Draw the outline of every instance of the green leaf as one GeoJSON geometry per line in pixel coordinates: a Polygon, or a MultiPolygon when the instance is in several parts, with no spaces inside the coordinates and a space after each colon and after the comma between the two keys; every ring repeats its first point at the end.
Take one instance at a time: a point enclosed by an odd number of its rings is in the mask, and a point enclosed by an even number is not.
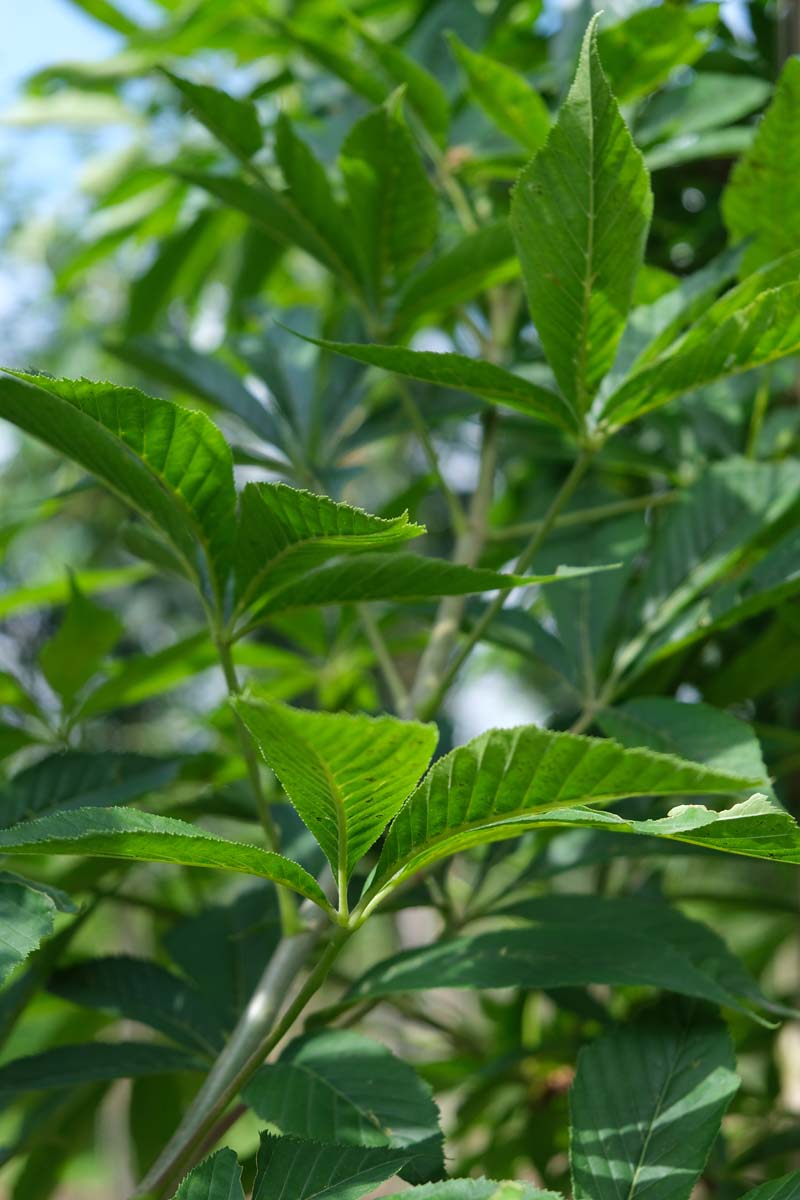
{"type": "Polygon", "coordinates": [[[53,932],[56,905],[50,896],[34,887],[27,886],[25,881],[6,875],[0,875],[0,983],[4,982],[10,973],[36,949],[42,940],[53,932]]]}
{"type": "Polygon", "coordinates": [[[597,50],[595,18],[584,39],[575,80],[547,142],[520,177],[511,204],[511,223],[521,260],[531,314],[546,354],[565,396],[577,416],[583,418],[602,379],[612,364],[632,299],[635,280],[641,264],[653,203],[647,173],[605,80],[597,50]]]}
{"type": "Polygon", "coordinates": [[[235,98],[216,88],[190,82],[163,68],[162,72],[181,93],[193,115],[210,131],[215,138],[238,158],[249,159],[262,148],[262,134],[255,105],[250,101],[235,98]]]}
{"type": "Polygon", "coordinates": [[[356,865],[400,809],[429,764],[438,736],[435,726],[391,718],[309,712],[257,699],[237,699],[233,703],[300,815],[322,847],[343,890],[356,865]]]}
{"type": "Polygon", "coordinates": [[[223,1039],[219,1017],[194,987],[154,962],[123,956],[87,960],[58,971],[50,977],[47,986],[50,992],[77,1005],[110,1013],[117,1017],[136,1021],[154,1029],[186,1048],[214,1058],[221,1048],[223,1039]]]}
{"type": "Polygon", "coordinates": [[[188,411],[133,389],[82,380],[60,380],[6,371],[0,377],[0,415],[82,465],[159,528],[180,555],[187,572],[201,587],[210,576],[212,594],[220,604],[228,571],[235,526],[235,499],[231,453],[220,432],[202,413],[188,411]]]}
{"type": "MultiPolygon", "coordinates": [[[[685,82],[676,83],[652,96],[642,108],[637,119],[636,130],[637,142],[645,146],[664,139],[690,135],[727,125],[741,118],[766,103],[773,89],[768,81],[755,77],[702,71],[689,75],[685,82]]],[[[699,10],[680,10],[696,14],[699,10]]]]}
{"type": "Polygon", "coordinates": [[[795,1171],[761,1185],[743,1194],[742,1200],[796,1200],[800,1186],[800,1172],[795,1171]]]}
{"type": "MultiPolygon", "coordinates": [[[[574,577],[585,569],[563,567],[553,574],[520,576],[495,572],[486,568],[471,568],[439,559],[414,554],[364,554],[351,561],[344,561],[325,566],[271,593],[258,607],[253,626],[268,615],[313,607],[376,600],[420,600],[448,595],[463,595],[486,591],[505,590],[524,585],[550,583],[574,577]]],[[[591,566],[588,571],[599,569],[591,566]]]]}
{"type": "Polygon", "coordinates": [[[515,277],[520,271],[508,222],[501,220],[487,225],[475,232],[467,234],[449,251],[439,256],[430,264],[409,277],[398,297],[393,323],[395,329],[404,330],[428,314],[436,314],[469,302],[491,287],[515,277]]]}
{"type": "Polygon", "coordinates": [[[275,154],[288,188],[287,197],[296,209],[332,250],[334,257],[345,263],[349,272],[356,277],[359,272],[359,254],[354,235],[355,231],[344,206],[335,198],[324,169],[307,145],[297,135],[288,117],[282,112],[276,124],[275,154]]]}
{"type": "Polygon", "coordinates": [[[514,837],[540,823],[551,810],[563,810],[571,805],[604,804],[632,796],[718,795],[736,793],[760,780],[705,768],[691,762],[641,749],[626,749],[609,739],[593,739],[526,726],[492,731],[455,750],[437,762],[397,816],[387,836],[369,895],[373,899],[391,890],[422,868],[469,847],[514,837]]]}
{"type": "MultiPolygon", "coordinates": [[[[441,988],[472,989],[520,988],[533,989],[557,989],[598,984],[617,987],[654,987],[748,1013],[739,993],[730,991],[726,979],[717,977],[717,963],[707,960],[709,948],[702,939],[697,945],[686,945],[685,931],[675,936],[666,923],[655,924],[659,939],[654,941],[652,929],[641,928],[634,917],[613,923],[594,913],[588,903],[577,910],[577,920],[546,920],[555,907],[551,903],[550,913],[544,912],[543,923],[442,940],[429,946],[408,950],[374,965],[352,986],[343,1003],[350,1005],[399,993],[441,988]]],[[[628,911],[633,907],[630,898],[626,900],[628,911]]]]}
{"type": "Polygon", "coordinates": [[[435,75],[406,54],[392,42],[372,36],[360,22],[356,22],[360,37],[368,45],[370,52],[394,83],[405,87],[405,95],[408,103],[438,145],[445,147],[450,121],[450,105],[447,93],[435,75]]]}
{"type": "Polygon", "coordinates": [[[60,812],[73,808],[109,807],[125,804],[166,787],[177,778],[181,760],[109,752],[94,754],[81,751],[67,751],[50,755],[19,772],[9,781],[0,787],[0,828],[6,828],[56,810],[60,812]]]}
{"type": "Polygon", "coordinates": [[[645,747],[664,753],[681,756],[731,774],[767,780],[767,773],[758,739],[750,726],[730,713],[702,704],[687,704],[665,697],[652,696],[632,699],[617,707],[603,710],[598,716],[598,722],[605,733],[628,747],[645,747]]]}
{"type": "Polygon", "coordinates": [[[358,1200],[417,1159],[421,1151],[413,1149],[399,1150],[388,1148],[359,1148],[317,1143],[288,1137],[276,1138],[262,1134],[253,1200],[268,1200],[283,1193],[295,1200],[358,1200]]]}
{"type": "Polygon", "coordinates": [[[743,271],[747,272],[797,248],[800,235],[800,137],[796,117],[800,100],[800,58],[790,57],[783,68],[773,99],[750,147],[734,168],[722,200],[723,218],[733,240],[753,239],[745,254],[743,271]]]}
{"type": "Polygon", "coordinates": [[[199,353],[174,337],[140,335],[120,342],[110,341],[105,344],[116,356],[157,379],[236,416],[261,438],[272,443],[277,443],[279,435],[275,421],[271,415],[230,368],[209,355],[199,353]]]}
{"type": "Polygon", "coordinates": [[[501,130],[531,153],[539,151],[547,139],[551,124],[550,114],[544,101],[523,76],[504,64],[468,48],[455,34],[451,33],[448,38],[450,46],[467,77],[470,92],[473,98],[501,130]]]}
{"type": "Polygon", "coordinates": [[[409,522],[407,512],[390,519],[379,518],[354,507],[305,491],[277,484],[247,484],[241,495],[240,521],[235,564],[238,598],[237,611],[242,612],[262,596],[305,576],[309,570],[338,555],[377,550],[401,544],[426,532],[424,527],[409,522]]]}
{"type": "MultiPolygon", "coordinates": [[[[334,1030],[296,1040],[289,1045],[278,1062],[261,1068],[244,1090],[243,1098],[252,1110],[282,1134],[298,1136],[312,1141],[361,1146],[389,1146],[400,1149],[439,1135],[438,1112],[429,1087],[412,1068],[376,1042],[348,1030],[334,1030]]],[[[430,1174],[442,1174],[441,1148],[432,1157],[430,1174]]]]}
{"type": "Polygon", "coordinates": [[[121,34],[131,36],[140,32],[140,27],[108,0],[72,0],[77,6],[94,19],[121,34]]]}
{"type": "Polygon", "coordinates": [[[67,709],[72,709],[77,694],[95,673],[105,657],[114,647],[125,630],[116,614],[94,603],[84,596],[71,577],[71,594],[69,603],[57,632],[40,650],[39,662],[45,677],[67,709]]]}
{"type": "Polygon", "coordinates": [[[607,399],[602,416],[615,429],[668,402],[676,397],[714,382],[794,354],[800,347],[800,282],[766,291],[750,304],[729,315],[721,315],[718,323],[710,319],[699,323],[699,329],[692,328],[678,343],[659,358],[634,372],[622,386],[607,399]]]}
{"type": "Polygon", "coordinates": [[[80,570],[70,576],[62,574],[57,578],[45,583],[25,586],[8,591],[0,597],[0,619],[13,614],[25,613],[68,602],[74,581],[84,595],[90,595],[131,586],[153,575],[152,568],[148,565],[139,564],[134,566],[80,570]]]}
{"type": "Polygon", "coordinates": [[[7,1105],[23,1094],[77,1086],[88,1082],[162,1074],[171,1071],[199,1071],[205,1068],[204,1059],[172,1047],[150,1043],[122,1042],[106,1043],[97,1041],[85,1044],[62,1045],[33,1055],[13,1060],[0,1067],[0,1103],[7,1105]]]}
{"type": "Polygon", "coordinates": [[[754,131],[751,125],[738,125],[732,127],[679,136],[649,149],[644,154],[645,165],[652,172],[686,163],[714,159],[735,158],[747,151],[752,144],[754,131]]]}
{"type": "Polygon", "coordinates": [[[540,1190],[527,1183],[510,1181],[495,1181],[484,1179],[457,1179],[413,1189],[412,1200],[562,1200],[558,1193],[540,1190]]]}
{"type": "Polygon", "coordinates": [[[460,354],[410,350],[403,347],[343,343],[321,339],[304,338],[312,343],[334,352],[406,377],[472,393],[492,403],[504,405],[545,421],[567,432],[575,432],[577,428],[576,418],[559,395],[486,361],[469,358],[460,354]]]}
{"type": "Polygon", "coordinates": [[[655,91],[677,67],[692,65],[711,44],[720,17],[717,4],[708,3],[694,8],[674,8],[665,5],[633,11],[627,18],[601,31],[598,38],[598,47],[612,90],[620,101],[629,101],[655,91]]]}
{"type": "Polygon", "coordinates": [[[0,832],[0,854],[90,855],[139,861],[177,863],[258,875],[289,887],[327,909],[328,905],[320,886],[302,867],[278,854],[252,846],[219,838],[186,822],[123,809],[79,809],[53,814],[0,832]]]}
{"type": "Polygon", "coordinates": [[[241,1180],[242,1171],[234,1150],[224,1148],[219,1150],[193,1169],[183,1181],[174,1196],[174,1200],[244,1200],[244,1193],[241,1180]]]}
{"type": "Polygon", "coordinates": [[[437,197],[406,127],[385,105],[364,117],[351,129],[342,146],[339,163],[348,195],[353,225],[358,232],[357,249],[361,265],[361,273],[372,301],[380,308],[387,293],[391,293],[416,262],[432,246],[437,230],[437,197]]]}
{"type": "Polygon", "coordinates": [[[617,1200],[622,1194],[632,1200],[687,1200],[707,1161],[723,1117],[739,1086],[732,1043],[722,1022],[705,1014],[691,1015],[672,1006],[600,1038],[581,1051],[570,1099],[571,1119],[570,1152],[575,1200],[617,1200]]]}
{"type": "Polygon", "coordinates": [[[182,171],[181,176],[185,181],[206,191],[226,206],[244,214],[273,239],[287,245],[296,246],[321,263],[342,280],[351,291],[360,292],[360,282],[353,274],[347,262],[342,259],[336,246],[329,244],[321,234],[294,205],[286,193],[271,187],[263,180],[256,186],[237,177],[193,171],[182,171]]]}

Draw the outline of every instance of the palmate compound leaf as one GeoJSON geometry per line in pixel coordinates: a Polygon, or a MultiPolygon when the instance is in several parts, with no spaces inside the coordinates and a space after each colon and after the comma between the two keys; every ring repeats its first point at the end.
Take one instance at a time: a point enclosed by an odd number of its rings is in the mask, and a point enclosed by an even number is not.
{"type": "Polygon", "coordinates": [[[607,84],[598,55],[595,18],[585,35],[575,79],[546,143],[519,178],[512,201],[511,222],[522,267],[531,315],[552,369],[575,416],[582,421],[601,381],[612,365],[631,302],[652,211],[652,198],[648,174],[607,84]]]}
{"type": "Polygon", "coordinates": [[[443,1177],[444,1168],[438,1111],[429,1087],[409,1064],[405,1063],[379,1043],[349,1030],[333,1030],[297,1039],[286,1048],[278,1062],[261,1068],[246,1087],[242,1097],[253,1111],[278,1132],[315,1141],[361,1146],[387,1146],[399,1149],[427,1141],[431,1151],[406,1174],[410,1183],[443,1177]]]}
{"type": "Polygon", "coordinates": [[[577,433],[580,424],[573,411],[560,395],[492,363],[458,354],[411,350],[403,347],[338,342],[324,339],[311,338],[298,334],[314,344],[366,364],[378,367],[402,376],[473,394],[493,404],[508,407],[553,425],[568,433],[577,433]]]}
{"type": "Polygon", "coordinates": [[[0,831],[0,854],[86,855],[149,862],[162,862],[213,868],[260,876],[291,888],[327,910],[329,906],[320,887],[311,875],[297,864],[276,853],[218,837],[186,822],[131,810],[93,808],[59,812],[0,831]]]}
{"type": "Polygon", "coordinates": [[[571,805],[607,804],[622,798],[641,795],[664,796],[734,794],[764,781],[712,770],[682,759],[642,749],[625,749],[611,739],[595,739],[526,726],[513,729],[491,731],[455,750],[437,762],[397,816],[388,833],[366,903],[370,903],[425,866],[468,847],[513,837],[547,820],[552,810],[567,811],[571,805]]]}
{"type": "Polygon", "coordinates": [[[429,764],[438,736],[435,725],[384,717],[310,712],[252,697],[232,701],[237,712],[244,721],[304,822],[321,845],[343,890],[355,866],[401,808],[429,764]]]}
{"type": "Polygon", "coordinates": [[[725,1113],[739,1085],[733,1048],[724,1024],[715,1017],[674,1004],[598,1039],[581,1051],[571,1095],[571,1166],[575,1200],[642,1200],[687,1200],[703,1169],[725,1113]]]}
{"type": "Polygon", "coordinates": [[[229,570],[235,532],[235,497],[231,451],[216,426],[204,415],[149,396],[133,388],[83,380],[69,381],[5,370],[0,375],[0,415],[78,463],[159,528],[179,556],[186,574],[219,604],[229,570]]]}
{"type": "Polygon", "coordinates": [[[398,545],[425,533],[425,527],[410,523],[407,512],[389,520],[374,516],[361,509],[279,483],[247,484],[241,495],[239,527],[236,549],[235,568],[237,591],[237,611],[244,611],[260,597],[306,575],[309,570],[339,555],[379,550],[398,545]]]}

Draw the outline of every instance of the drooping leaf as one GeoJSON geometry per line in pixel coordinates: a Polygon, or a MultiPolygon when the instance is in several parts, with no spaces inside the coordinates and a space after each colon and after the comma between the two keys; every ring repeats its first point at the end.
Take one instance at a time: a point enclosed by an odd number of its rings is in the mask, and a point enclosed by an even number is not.
{"type": "Polygon", "coordinates": [[[129,1078],[175,1071],[199,1071],[205,1068],[204,1060],[183,1050],[152,1043],[94,1041],[90,1043],[58,1046],[42,1052],[13,1060],[0,1067],[0,1104],[7,1105],[23,1094],[77,1086],[88,1082],[129,1078]]]}
{"type": "Polygon", "coordinates": [[[618,1200],[620,1194],[635,1200],[645,1196],[658,1200],[687,1200],[705,1165],[724,1115],[739,1085],[732,1043],[722,1022],[704,1013],[695,1015],[672,1006],[600,1038],[581,1051],[570,1100],[571,1118],[570,1153],[575,1200],[618,1200]]]}
{"type": "Polygon", "coordinates": [[[542,821],[551,810],[563,810],[571,805],[607,804],[621,798],[639,795],[654,796],[732,794],[759,782],[751,778],[709,769],[691,762],[643,749],[625,749],[610,739],[593,739],[523,725],[516,729],[490,731],[439,760],[404,806],[389,830],[370,892],[371,897],[392,889],[424,866],[471,846],[511,838],[542,821]]]}
{"type": "Polygon", "coordinates": [[[222,1031],[217,1015],[193,986],[155,963],[131,957],[120,956],[86,960],[58,971],[48,981],[48,990],[58,996],[81,1006],[106,1012],[147,1025],[188,1049],[212,1057],[222,1048],[222,1031]]]}
{"type": "Polygon", "coordinates": [[[357,249],[361,265],[361,273],[372,301],[381,308],[385,297],[409,271],[414,264],[432,245],[437,230],[437,198],[410,136],[402,121],[385,105],[361,119],[350,131],[341,149],[340,168],[345,182],[354,224],[358,232],[357,249]]]}
{"type": "MultiPolygon", "coordinates": [[[[269,1122],[278,1132],[315,1141],[361,1146],[386,1146],[404,1148],[439,1135],[438,1112],[429,1087],[411,1067],[397,1058],[380,1044],[348,1030],[334,1030],[292,1041],[276,1063],[261,1068],[246,1087],[243,1099],[259,1117],[269,1122]]],[[[430,1171],[423,1178],[442,1173],[441,1146],[431,1156],[430,1171]]]]}
{"type": "Polygon", "coordinates": [[[617,428],[685,393],[692,392],[717,380],[726,378],[786,357],[800,350],[800,284],[794,283],[768,290],[744,307],[728,315],[722,308],[719,321],[714,321],[710,312],[707,321],[700,321],[698,330],[692,329],[671,349],[633,373],[605,403],[603,415],[612,428],[617,428]]]}
{"type": "Polygon", "coordinates": [[[93,675],[107,654],[113,649],[123,632],[123,627],[115,613],[96,604],[83,594],[72,579],[69,604],[57,632],[42,648],[39,654],[39,662],[46,679],[68,709],[72,707],[77,694],[93,675]]]}
{"type": "Polygon", "coordinates": [[[0,854],[88,855],[143,861],[175,863],[220,869],[257,875],[287,886],[326,908],[327,902],[321,889],[311,875],[298,865],[276,853],[215,836],[187,822],[123,809],[78,809],[62,813],[55,813],[0,832],[0,854]]]}
{"type": "Polygon", "coordinates": [[[749,149],[734,167],[722,201],[722,214],[733,240],[754,239],[746,251],[743,270],[747,272],[796,248],[800,239],[800,138],[796,118],[797,108],[800,103],[800,59],[791,56],[786,61],[772,101],[749,149]]]}
{"type": "Polygon", "coordinates": [[[411,793],[430,762],[438,736],[435,726],[391,718],[309,712],[255,699],[237,699],[234,707],[250,730],[270,767],[274,770],[298,812],[322,846],[335,876],[344,886],[358,863],[411,793]]]}
{"type": "Polygon", "coordinates": [[[0,828],[6,828],[50,812],[72,809],[121,805],[164,788],[176,778],[180,765],[179,760],[109,752],[96,754],[80,751],[67,751],[51,755],[22,770],[0,788],[0,828]]]}
{"type": "Polygon", "coordinates": [[[706,4],[693,8],[672,9],[664,5],[635,10],[626,18],[601,30],[598,37],[598,48],[611,88],[620,101],[628,101],[656,90],[678,66],[690,66],[704,53],[712,41],[719,17],[717,4],[706,4]]]}
{"type": "Polygon", "coordinates": [[[467,77],[470,92],[475,100],[500,129],[530,153],[539,151],[547,139],[551,123],[550,115],[544,101],[529,83],[513,69],[488,56],[469,49],[455,34],[451,33],[448,40],[453,51],[467,77]]]}
{"type": "Polygon", "coordinates": [[[282,1192],[296,1200],[357,1200],[414,1162],[421,1152],[415,1148],[400,1150],[389,1148],[361,1148],[324,1144],[287,1137],[276,1138],[264,1133],[261,1140],[253,1200],[269,1200],[282,1192]]]}
{"type": "Polygon", "coordinates": [[[575,418],[559,395],[491,363],[458,354],[411,350],[397,346],[362,345],[306,338],[323,348],[400,375],[445,387],[472,393],[492,403],[506,406],[547,422],[570,433],[577,429],[575,418]]]}
{"type": "Polygon", "coordinates": [[[595,20],[584,38],[576,77],[547,142],[520,177],[512,200],[511,223],[520,256],[531,315],[551,366],[569,404],[578,417],[583,418],[602,379],[612,365],[631,301],[653,207],[648,176],[607,84],[598,55],[595,20]]]}
{"type": "Polygon", "coordinates": [[[217,1151],[191,1171],[182,1182],[174,1196],[174,1200],[244,1200],[244,1193],[241,1180],[242,1171],[235,1152],[227,1147],[217,1151]]]}
{"type": "Polygon", "coordinates": [[[424,527],[409,522],[407,512],[390,519],[380,518],[348,505],[281,484],[248,484],[242,493],[239,531],[235,563],[239,611],[246,609],[262,595],[276,590],[307,574],[309,570],[338,555],[378,550],[400,544],[425,532],[424,527]]]}
{"type": "Polygon", "coordinates": [[[216,427],[201,413],[191,412],[133,389],[82,380],[57,380],[44,376],[5,372],[0,377],[0,415],[79,463],[161,529],[180,556],[188,575],[201,586],[210,578],[212,593],[219,601],[227,575],[233,539],[235,498],[230,450],[216,427]]]}
{"type": "Polygon", "coordinates": [[[183,96],[191,112],[212,134],[223,145],[239,158],[249,159],[262,148],[262,134],[255,105],[249,100],[236,98],[221,90],[204,84],[196,84],[162,68],[164,74],[183,96]]]}

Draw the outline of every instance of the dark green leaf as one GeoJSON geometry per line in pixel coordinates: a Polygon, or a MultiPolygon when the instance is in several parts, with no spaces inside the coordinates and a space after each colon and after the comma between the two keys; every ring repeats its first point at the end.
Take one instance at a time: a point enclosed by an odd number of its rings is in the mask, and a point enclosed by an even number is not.
{"type": "Polygon", "coordinates": [[[237,99],[216,88],[191,82],[165,70],[164,74],[181,93],[194,116],[227,148],[237,157],[248,159],[258,152],[262,145],[262,134],[255,105],[251,101],[237,99]]]}
{"type": "Polygon", "coordinates": [[[57,632],[42,648],[39,655],[39,662],[46,679],[68,710],[73,706],[76,695],[95,673],[105,657],[113,648],[122,635],[123,627],[116,614],[94,603],[82,594],[72,578],[70,602],[57,632]]]}
{"type": "Polygon", "coordinates": [[[0,1104],[7,1105],[19,1096],[29,1093],[77,1086],[88,1082],[162,1074],[166,1071],[198,1071],[205,1067],[204,1061],[196,1056],[171,1047],[149,1043],[123,1042],[95,1042],[81,1045],[63,1045],[26,1057],[13,1060],[0,1067],[0,1104]]]}
{"type": "Polygon", "coordinates": [[[224,1148],[213,1154],[193,1170],[183,1181],[175,1194],[174,1200],[244,1200],[241,1178],[242,1172],[236,1155],[232,1149],[224,1148]]]}
{"type": "Polygon", "coordinates": [[[417,1148],[398,1150],[387,1148],[358,1148],[317,1143],[288,1137],[276,1138],[263,1134],[261,1141],[253,1200],[268,1200],[283,1193],[295,1200],[357,1200],[413,1162],[423,1153],[417,1148]]]}
{"type": "Polygon", "coordinates": [[[706,50],[712,41],[719,20],[718,5],[710,3],[691,8],[675,8],[665,5],[640,9],[618,23],[602,30],[597,38],[600,56],[613,91],[621,101],[629,101],[656,90],[678,66],[691,66],[706,50]]]}

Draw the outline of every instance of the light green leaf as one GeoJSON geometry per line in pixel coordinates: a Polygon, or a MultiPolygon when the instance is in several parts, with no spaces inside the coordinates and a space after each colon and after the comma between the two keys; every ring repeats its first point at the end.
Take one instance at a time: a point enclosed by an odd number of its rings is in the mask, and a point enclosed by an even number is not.
{"type": "Polygon", "coordinates": [[[612,89],[619,100],[627,102],[655,91],[678,66],[691,66],[711,44],[719,19],[718,5],[707,2],[696,7],[675,9],[664,5],[635,10],[625,19],[600,31],[598,39],[598,48],[612,89]]]}
{"type": "Polygon", "coordinates": [[[584,417],[604,375],[611,367],[631,302],[652,211],[652,197],[646,170],[609,89],[598,57],[595,19],[584,38],[576,78],[546,144],[521,175],[512,200],[511,221],[524,276],[531,315],[549,361],[564,394],[577,416],[584,417]]]}
{"type": "Polygon", "coordinates": [[[563,810],[571,805],[606,804],[631,796],[719,795],[736,793],[760,780],[713,770],[690,762],[642,749],[625,749],[610,739],[594,739],[527,726],[492,731],[455,750],[437,762],[397,816],[388,833],[369,895],[373,900],[431,863],[472,846],[514,837],[542,822],[550,810],[563,810]]]}
{"type": "Polygon", "coordinates": [[[495,1181],[483,1179],[459,1179],[427,1185],[416,1189],[411,1194],[413,1200],[562,1200],[558,1193],[539,1190],[529,1183],[509,1181],[495,1181]]]}
{"type": "Polygon", "coordinates": [[[694,1015],[671,1007],[602,1037],[581,1051],[570,1099],[571,1118],[570,1155],[575,1200],[617,1200],[622,1194],[632,1200],[687,1200],[706,1163],[724,1115],[739,1085],[732,1042],[721,1020],[704,1014],[694,1015]]]}
{"type": "MultiPolygon", "coordinates": [[[[637,142],[645,146],[664,139],[704,132],[737,121],[765,103],[772,92],[771,83],[756,77],[703,71],[690,74],[687,80],[660,91],[649,99],[638,115],[636,127],[637,142]]],[[[681,11],[697,13],[698,9],[681,11]]]]}
{"type": "Polygon", "coordinates": [[[139,861],[177,863],[257,875],[287,886],[325,908],[329,907],[320,886],[302,867],[278,854],[252,846],[219,838],[184,821],[121,809],[79,809],[53,814],[0,832],[0,854],[90,855],[139,861]]]}
{"type": "Polygon", "coordinates": [[[188,1049],[214,1058],[222,1046],[222,1029],[218,1016],[195,987],[153,962],[126,956],[88,959],[58,971],[47,982],[48,991],[75,1004],[147,1025],[188,1049]]]}
{"type": "Polygon", "coordinates": [[[163,73],[180,92],[194,116],[207,128],[215,138],[238,158],[249,159],[261,149],[263,139],[255,105],[249,100],[238,99],[216,88],[192,82],[162,68],[163,73]]]}
{"type": "Polygon", "coordinates": [[[277,483],[247,485],[242,493],[235,567],[238,598],[237,612],[244,611],[260,597],[305,576],[309,570],[338,555],[372,551],[398,545],[425,532],[424,527],[409,522],[407,512],[390,519],[379,518],[347,504],[337,503],[329,498],[277,483]]]}
{"type": "Polygon", "coordinates": [[[410,350],[403,347],[343,343],[321,339],[304,338],[323,348],[403,376],[472,393],[490,402],[509,407],[552,424],[568,432],[575,432],[577,428],[576,418],[559,395],[491,363],[457,354],[410,350]]]}
{"type": "Polygon", "coordinates": [[[56,904],[45,892],[26,885],[26,881],[3,874],[0,878],[0,983],[4,982],[8,975],[36,949],[42,940],[53,932],[56,904]]]}
{"type": "Polygon", "coordinates": [[[271,1200],[282,1193],[294,1200],[358,1200],[417,1159],[421,1152],[413,1148],[398,1150],[387,1148],[359,1148],[311,1142],[288,1137],[276,1138],[262,1133],[253,1200],[271,1200]]]}
{"type": "Polygon", "coordinates": [[[129,36],[134,35],[139,32],[139,26],[108,0],[73,0],[74,4],[94,19],[119,33],[129,36]]]}
{"type": "Polygon", "coordinates": [[[721,308],[719,322],[702,321],[698,332],[693,328],[672,348],[660,357],[632,374],[628,379],[605,403],[602,417],[615,429],[687,392],[692,392],[708,384],[794,354],[800,349],[800,282],[764,291],[756,300],[727,316],[721,308]]]}
{"type": "Polygon", "coordinates": [[[43,645],[39,654],[39,662],[45,677],[68,710],[72,707],[77,694],[95,673],[105,657],[114,647],[124,632],[124,627],[115,613],[94,603],[83,594],[71,578],[71,597],[57,633],[43,645]]]}
{"type": "Polygon", "coordinates": [[[353,225],[358,231],[357,249],[361,265],[361,273],[373,303],[381,307],[385,298],[433,243],[437,228],[437,197],[406,127],[385,105],[365,116],[351,130],[341,148],[340,166],[349,199],[353,225]]]}
{"type": "Polygon", "coordinates": [[[177,778],[181,760],[152,757],[128,753],[67,751],[50,755],[19,772],[0,787],[0,828],[6,828],[56,810],[60,812],[76,808],[109,807],[125,804],[166,787],[177,778]]]}
{"type": "Polygon", "coordinates": [[[718,158],[735,158],[749,149],[753,140],[754,130],[752,125],[739,125],[731,127],[681,135],[651,148],[644,153],[645,164],[649,171],[653,172],[685,163],[718,158]]]}
{"type": "Polygon", "coordinates": [[[502,63],[470,49],[452,32],[448,38],[452,50],[466,74],[471,95],[480,106],[501,130],[531,153],[539,151],[547,139],[551,124],[550,114],[544,101],[522,75],[502,63]]]}
{"type": "Polygon", "coordinates": [[[306,825],[320,843],[343,890],[354,868],[402,806],[428,766],[438,738],[436,726],[386,717],[311,712],[255,699],[235,699],[234,708],[246,724],[306,825]]]}
{"type": "Polygon", "coordinates": [[[790,57],[783,68],[773,99],[749,149],[734,168],[722,200],[722,214],[733,240],[755,239],[746,251],[743,269],[745,273],[796,248],[800,239],[800,132],[796,118],[800,101],[800,58],[790,57]]]}
{"type": "Polygon", "coordinates": [[[200,412],[191,412],[133,389],[82,380],[72,381],[5,371],[0,377],[0,415],[80,464],[158,527],[180,555],[187,572],[201,588],[210,577],[214,600],[221,603],[235,531],[235,497],[230,449],[213,423],[200,412]]]}
{"type": "MultiPolygon", "coordinates": [[[[321,1142],[363,1146],[390,1146],[399,1149],[439,1135],[438,1112],[429,1087],[412,1068],[389,1052],[383,1045],[348,1030],[333,1030],[292,1041],[277,1063],[262,1067],[247,1086],[242,1097],[255,1113],[279,1132],[321,1142]]],[[[432,1154],[429,1175],[443,1174],[442,1148],[437,1144],[437,1152],[432,1154]]]]}
{"type": "Polygon", "coordinates": [[[95,1042],[78,1045],[63,1045],[29,1056],[13,1060],[0,1067],[0,1103],[7,1105],[23,1094],[77,1086],[88,1082],[164,1074],[174,1071],[201,1071],[207,1066],[202,1058],[168,1046],[151,1043],[121,1042],[95,1042]]]}
{"type": "Polygon", "coordinates": [[[471,301],[487,289],[515,277],[520,271],[508,222],[501,220],[482,227],[476,232],[467,234],[449,251],[436,258],[433,263],[410,276],[399,295],[392,326],[402,331],[426,315],[448,310],[471,301]]]}
{"type": "Polygon", "coordinates": [[[183,1181],[174,1196],[174,1200],[244,1200],[244,1193],[241,1180],[242,1171],[235,1152],[227,1147],[219,1150],[193,1169],[183,1181]]]}
{"type": "Polygon", "coordinates": [[[85,596],[130,586],[150,577],[154,573],[149,565],[138,564],[134,566],[80,570],[74,573],[72,577],[63,573],[57,578],[45,583],[33,584],[10,590],[0,597],[0,619],[12,614],[25,613],[68,602],[73,580],[85,596]]]}

